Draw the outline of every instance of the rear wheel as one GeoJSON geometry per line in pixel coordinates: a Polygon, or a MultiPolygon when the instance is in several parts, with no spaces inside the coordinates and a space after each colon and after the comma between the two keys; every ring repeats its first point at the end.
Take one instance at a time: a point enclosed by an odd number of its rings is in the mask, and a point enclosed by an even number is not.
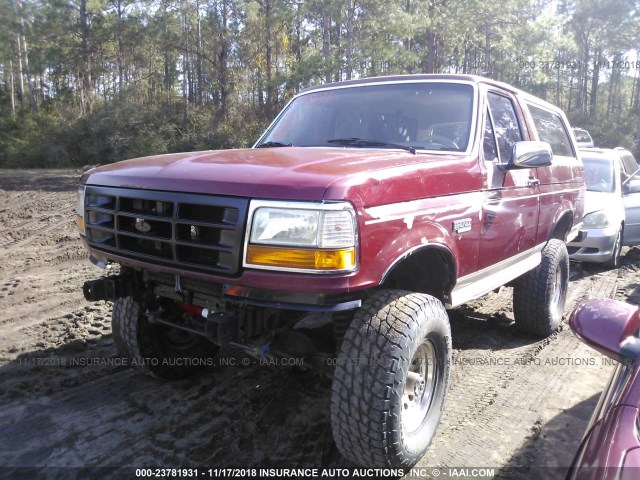
{"type": "Polygon", "coordinates": [[[559,325],[562,319],[568,287],[569,267],[569,260],[566,245],[561,240],[551,239],[542,251],[542,261],[536,268],[523,275],[515,282],[513,296],[513,309],[516,326],[523,331],[541,337],[545,337],[551,334],[559,325]]]}
{"type": "Polygon", "coordinates": [[[211,363],[211,358],[219,348],[202,336],[183,330],[165,325],[151,323],[142,305],[131,297],[125,297],[116,299],[113,306],[112,323],[112,332],[116,346],[122,355],[128,358],[131,364],[147,375],[158,378],[171,379],[177,379],[187,377],[203,367],[211,363]]]}
{"type": "Polygon", "coordinates": [[[451,357],[451,335],[447,314],[441,302],[431,296],[395,290],[378,292],[366,300],[355,316],[341,344],[332,387],[331,420],[334,439],[342,455],[356,463],[367,467],[394,468],[411,467],[423,456],[431,441],[439,423],[448,386],[451,357]]]}

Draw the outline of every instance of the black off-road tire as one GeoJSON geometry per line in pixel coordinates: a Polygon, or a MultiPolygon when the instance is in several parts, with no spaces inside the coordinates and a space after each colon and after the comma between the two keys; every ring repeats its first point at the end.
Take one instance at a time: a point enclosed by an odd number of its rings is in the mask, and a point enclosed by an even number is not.
{"type": "Polygon", "coordinates": [[[540,337],[546,337],[556,330],[562,320],[568,287],[569,269],[569,259],[565,243],[557,239],[551,239],[542,250],[542,261],[537,267],[521,277],[515,282],[513,294],[513,309],[516,326],[524,332],[540,337]]]}
{"type": "Polygon", "coordinates": [[[413,466],[425,453],[434,435],[440,420],[449,383],[452,353],[450,325],[446,311],[440,301],[427,295],[395,290],[384,290],[373,294],[356,313],[341,345],[332,386],[331,409],[331,422],[334,439],[341,454],[355,463],[366,467],[387,468],[407,468],[413,466]]]}
{"type": "Polygon", "coordinates": [[[164,325],[150,323],[141,305],[131,297],[124,297],[116,300],[113,305],[112,322],[112,331],[114,342],[121,355],[127,358],[132,366],[149,376],[156,378],[173,380],[187,377],[204,367],[211,364],[211,359],[219,348],[204,337],[164,325]]]}
{"type": "Polygon", "coordinates": [[[611,258],[603,263],[604,268],[609,269],[617,269],[620,265],[620,257],[622,248],[623,236],[623,226],[621,225],[616,237],[616,240],[612,252],[611,258]]]}

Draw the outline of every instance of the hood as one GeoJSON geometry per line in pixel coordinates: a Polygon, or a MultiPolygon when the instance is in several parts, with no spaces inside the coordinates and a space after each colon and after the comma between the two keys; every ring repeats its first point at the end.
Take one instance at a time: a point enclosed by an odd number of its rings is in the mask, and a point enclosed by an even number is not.
{"type": "Polygon", "coordinates": [[[607,193],[609,192],[596,192],[587,190],[585,193],[585,206],[584,213],[585,215],[600,210],[609,210],[617,216],[624,217],[624,208],[622,198],[620,192],[607,193]]]}
{"type": "MultiPolygon", "coordinates": [[[[408,172],[424,171],[419,175],[423,188],[427,177],[425,168],[451,164],[451,155],[445,154],[428,155],[422,154],[415,155],[406,151],[321,147],[282,147],[276,148],[211,151],[171,154],[147,157],[124,161],[91,170],[84,175],[82,183],[105,186],[260,198],[300,200],[345,199],[348,189],[370,183],[375,176],[375,184],[386,183],[395,177],[399,192],[404,190],[399,185],[405,178],[404,191],[408,172]]],[[[455,161],[461,162],[458,154],[455,161]]]]}

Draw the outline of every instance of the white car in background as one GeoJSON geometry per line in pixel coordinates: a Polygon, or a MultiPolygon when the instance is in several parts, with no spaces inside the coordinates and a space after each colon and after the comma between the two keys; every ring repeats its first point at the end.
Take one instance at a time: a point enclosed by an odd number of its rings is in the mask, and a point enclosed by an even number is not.
{"type": "Polygon", "coordinates": [[[594,147],[594,142],[588,131],[580,128],[573,128],[574,134],[579,148],[585,148],[594,147]]]}
{"type": "Polygon", "coordinates": [[[580,149],[584,167],[586,188],[583,226],[578,237],[567,245],[571,259],[583,262],[594,262],[603,264],[607,268],[618,268],[622,246],[640,244],[640,173],[636,163],[633,172],[629,172],[630,162],[626,162],[621,152],[629,153],[621,149],[580,149]]]}

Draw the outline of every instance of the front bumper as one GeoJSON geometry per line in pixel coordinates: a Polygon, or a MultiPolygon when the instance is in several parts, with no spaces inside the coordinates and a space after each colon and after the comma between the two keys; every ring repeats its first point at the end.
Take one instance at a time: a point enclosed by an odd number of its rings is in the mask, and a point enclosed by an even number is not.
{"type": "MultiPolygon", "coordinates": [[[[107,300],[112,301],[120,297],[135,296],[145,292],[153,292],[157,295],[169,297],[184,303],[193,303],[193,295],[199,295],[205,302],[210,300],[213,304],[219,301],[230,302],[235,304],[300,311],[334,312],[357,309],[362,305],[362,293],[334,291],[321,292],[292,289],[251,287],[212,280],[207,275],[193,276],[184,271],[175,271],[167,272],[150,265],[137,265],[131,260],[118,275],[105,276],[99,279],[85,282],[83,289],[85,299],[89,301],[107,300]]],[[[92,262],[99,266],[108,264],[109,258],[96,257],[92,254],[92,262]]],[[[259,276],[266,273],[254,272],[259,276]]],[[[272,287],[275,286],[272,278],[272,287]]]]}
{"type": "Polygon", "coordinates": [[[579,234],[576,240],[567,244],[567,248],[571,259],[578,261],[599,263],[608,261],[612,255],[618,230],[612,227],[608,227],[603,229],[582,229],[579,234]]]}

